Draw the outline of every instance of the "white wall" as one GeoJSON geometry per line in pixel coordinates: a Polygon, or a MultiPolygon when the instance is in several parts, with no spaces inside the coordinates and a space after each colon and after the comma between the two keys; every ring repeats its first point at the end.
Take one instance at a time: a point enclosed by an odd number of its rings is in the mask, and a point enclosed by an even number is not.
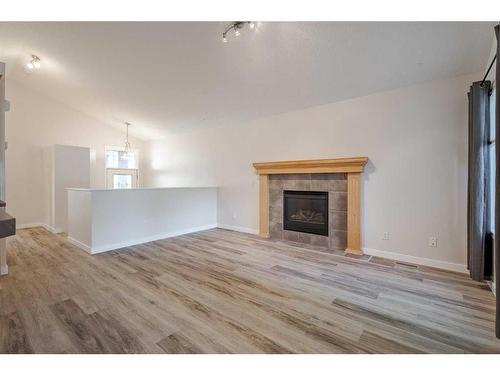
{"type": "MultiPolygon", "coordinates": [[[[56,144],[71,145],[91,148],[91,186],[96,188],[105,187],[105,170],[104,145],[123,145],[125,136],[125,132],[114,128],[82,113],[12,80],[7,80],[6,87],[6,97],[11,103],[11,110],[6,115],[6,133],[9,146],[6,155],[6,199],[11,214],[16,217],[18,225],[37,223],[47,223],[46,210],[46,199],[44,199],[44,172],[43,149],[56,144]]],[[[142,150],[142,143],[136,139],[131,138],[132,147],[142,150]]]]}
{"type": "Polygon", "coordinates": [[[362,205],[363,247],[396,253],[409,260],[415,257],[453,263],[452,268],[463,269],[466,259],[467,106],[466,95],[469,84],[480,77],[481,73],[441,81],[436,81],[260,119],[249,123],[170,135],[166,140],[153,142],[149,148],[151,165],[146,177],[149,186],[195,186],[215,184],[219,186],[218,213],[219,224],[256,231],[258,227],[258,180],[251,162],[359,156],[370,157],[363,180],[362,205]],[[427,246],[430,235],[438,238],[438,248],[427,246]],[[381,240],[384,231],[390,232],[390,240],[381,240]]]}
{"type": "Polygon", "coordinates": [[[45,178],[51,179],[50,185],[51,191],[48,195],[50,195],[51,203],[51,218],[49,224],[54,232],[67,232],[67,188],[90,188],[90,149],[87,147],[80,147],[61,145],[55,145],[50,148],[54,150],[51,153],[53,157],[52,171],[45,178]]]}
{"type": "Polygon", "coordinates": [[[125,247],[169,237],[216,227],[217,223],[217,188],[213,187],[199,188],[136,189],[94,190],[68,189],[68,238],[74,243],[92,254],[125,247]]]}
{"type": "Polygon", "coordinates": [[[92,244],[92,198],[90,190],[77,190],[67,189],[68,199],[68,239],[86,251],[91,252],[92,244]]]}

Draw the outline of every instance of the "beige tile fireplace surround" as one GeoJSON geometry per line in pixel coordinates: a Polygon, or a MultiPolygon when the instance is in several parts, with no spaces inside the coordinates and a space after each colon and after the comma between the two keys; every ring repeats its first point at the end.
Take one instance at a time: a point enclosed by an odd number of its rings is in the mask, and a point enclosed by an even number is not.
{"type": "Polygon", "coordinates": [[[253,165],[259,175],[259,234],[264,237],[268,237],[303,243],[336,249],[344,249],[348,253],[360,255],[362,252],[361,247],[360,194],[361,174],[368,159],[367,157],[353,157],[349,158],[254,163],[253,165]],[[328,213],[329,217],[329,237],[312,234],[283,230],[283,190],[312,191],[324,191],[329,193],[328,213]]]}

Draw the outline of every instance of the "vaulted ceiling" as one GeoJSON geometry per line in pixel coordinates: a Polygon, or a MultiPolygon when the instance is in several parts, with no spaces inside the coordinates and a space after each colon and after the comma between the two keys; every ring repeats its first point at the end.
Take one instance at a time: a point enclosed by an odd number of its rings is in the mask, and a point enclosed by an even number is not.
{"type": "Polygon", "coordinates": [[[493,40],[493,23],[410,23],[268,22],[258,23],[254,30],[244,30],[238,38],[222,43],[221,34],[227,24],[223,22],[91,23],[7,23],[0,23],[0,61],[7,62],[7,79],[18,81],[42,93],[114,126],[122,126],[124,120],[133,123],[132,133],[143,138],[157,138],[168,132],[208,126],[236,125],[252,119],[360,96],[417,83],[480,71],[485,68],[493,40]],[[41,58],[42,68],[34,74],[27,74],[24,67],[33,53],[41,58]]]}

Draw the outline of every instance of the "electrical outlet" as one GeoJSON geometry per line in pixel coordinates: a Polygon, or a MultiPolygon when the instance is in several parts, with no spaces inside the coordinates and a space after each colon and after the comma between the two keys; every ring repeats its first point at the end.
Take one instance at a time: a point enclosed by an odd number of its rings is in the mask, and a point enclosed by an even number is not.
{"type": "Polygon", "coordinates": [[[383,238],[381,239],[385,240],[389,240],[389,232],[384,232],[383,234],[383,238]]]}
{"type": "Polygon", "coordinates": [[[429,237],[428,245],[431,247],[437,247],[437,238],[435,237],[429,237]]]}

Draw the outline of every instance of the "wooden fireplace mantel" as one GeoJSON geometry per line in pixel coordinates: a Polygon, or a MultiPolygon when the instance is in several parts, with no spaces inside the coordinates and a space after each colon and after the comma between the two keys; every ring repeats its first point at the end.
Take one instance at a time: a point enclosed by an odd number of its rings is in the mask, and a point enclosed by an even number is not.
{"type": "Polygon", "coordinates": [[[368,159],[367,157],[352,157],[350,158],[324,159],[314,160],[284,161],[257,163],[253,163],[253,165],[259,175],[280,174],[314,173],[339,173],[362,172],[365,165],[368,159]]]}
{"type": "Polygon", "coordinates": [[[269,237],[269,175],[275,174],[328,173],[347,173],[347,245],[346,252],[359,255],[362,254],[361,245],[361,228],[360,203],[361,181],[361,174],[368,159],[367,157],[351,157],[347,158],[289,161],[267,162],[252,163],[259,176],[259,234],[264,237],[269,237]]]}

